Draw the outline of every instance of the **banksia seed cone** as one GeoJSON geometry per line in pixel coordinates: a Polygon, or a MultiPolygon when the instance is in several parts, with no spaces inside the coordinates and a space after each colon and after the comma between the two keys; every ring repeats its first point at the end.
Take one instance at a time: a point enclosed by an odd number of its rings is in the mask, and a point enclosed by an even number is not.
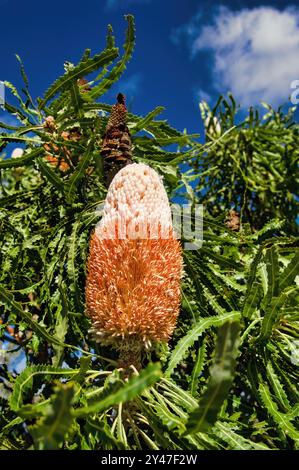
{"type": "Polygon", "coordinates": [[[234,231],[239,231],[240,229],[240,215],[233,209],[232,208],[229,212],[228,216],[225,223],[228,228],[234,231]]]}
{"type": "Polygon", "coordinates": [[[170,208],[166,192],[158,174],[148,166],[143,164],[131,164],[122,169],[114,178],[108,191],[105,203],[103,217],[91,238],[86,289],[86,311],[93,323],[93,332],[98,340],[121,347],[125,344],[150,346],[154,341],[168,341],[174,329],[180,306],[180,282],[182,267],[181,247],[173,231],[170,208]]]}
{"type": "Polygon", "coordinates": [[[112,107],[111,112],[103,139],[101,154],[104,158],[104,171],[106,186],[108,187],[113,178],[120,169],[132,162],[131,139],[129,130],[126,124],[127,109],[126,108],[124,94],[123,96],[120,92],[117,97],[117,103],[112,107]]]}

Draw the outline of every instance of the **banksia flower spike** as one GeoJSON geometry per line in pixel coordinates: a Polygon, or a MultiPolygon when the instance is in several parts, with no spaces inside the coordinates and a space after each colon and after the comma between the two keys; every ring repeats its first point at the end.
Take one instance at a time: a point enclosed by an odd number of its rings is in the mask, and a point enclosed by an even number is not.
{"type": "Polygon", "coordinates": [[[114,177],[107,194],[102,218],[91,238],[86,289],[86,304],[87,314],[92,320],[92,330],[97,340],[107,344],[111,344],[122,350],[127,349],[132,353],[157,342],[168,342],[175,327],[180,305],[180,283],[182,267],[181,243],[176,239],[172,225],[171,213],[168,198],[160,177],[153,169],[146,165],[134,163],[125,167],[114,177]]]}

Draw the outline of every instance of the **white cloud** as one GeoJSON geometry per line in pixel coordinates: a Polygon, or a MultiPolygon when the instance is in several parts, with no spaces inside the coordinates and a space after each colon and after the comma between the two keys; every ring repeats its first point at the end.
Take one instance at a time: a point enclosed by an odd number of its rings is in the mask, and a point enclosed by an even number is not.
{"type": "Polygon", "coordinates": [[[124,93],[128,98],[132,98],[133,97],[140,91],[142,80],[142,76],[140,73],[136,73],[125,79],[121,79],[117,84],[117,88],[118,87],[120,92],[124,93]]]}
{"type": "Polygon", "coordinates": [[[196,35],[194,20],[189,25],[189,31],[186,25],[184,31],[192,42],[191,46],[193,55],[205,50],[210,50],[212,54],[211,59],[213,63],[212,70],[212,82],[216,90],[220,92],[231,90],[235,97],[244,105],[256,104],[262,100],[274,105],[281,104],[286,101],[291,93],[290,85],[292,81],[299,78],[299,9],[294,7],[281,11],[271,7],[262,7],[232,11],[225,7],[220,7],[213,19],[212,24],[201,26],[197,23],[196,35]]]}
{"type": "Polygon", "coordinates": [[[210,102],[212,99],[211,95],[204,90],[202,89],[200,89],[195,91],[195,96],[198,101],[203,101],[210,102]]]}

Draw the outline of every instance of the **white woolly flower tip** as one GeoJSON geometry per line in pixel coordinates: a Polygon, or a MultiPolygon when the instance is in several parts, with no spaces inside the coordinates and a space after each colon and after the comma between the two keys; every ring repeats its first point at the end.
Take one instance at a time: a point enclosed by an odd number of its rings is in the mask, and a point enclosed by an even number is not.
{"type": "Polygon", "coordinates": [[[167,194],[163,185],[162,179],[158,173],[146,164],[140,163],[134,163],[125,167],[118,172],[112,181],[108,191],[104,206],[103,216],[96,230],[97,236],[101,238],[106,238],[109,233],[111,234],[114,226],[118,225],[129,230],[126,235],[135,239],[138,233],[141,238],[148,238],[145,234],[151,227],[159,226],[162,231],[169,232],[172,227],[171,212],[167,194]]]}

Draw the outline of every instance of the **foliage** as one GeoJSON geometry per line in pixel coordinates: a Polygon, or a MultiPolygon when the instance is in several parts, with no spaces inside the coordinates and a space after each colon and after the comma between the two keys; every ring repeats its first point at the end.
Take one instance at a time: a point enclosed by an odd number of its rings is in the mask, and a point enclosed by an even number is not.
{"type": "Polygon", "coordinates": [[[248,116],[238,118],[238,110],[232,96],[228,95],[228,100],[220,97],[215,107],[211,110],[205,101],[200,104],[201,113],[206,125],[206,131],[207,139],[211,145],[200,159],[196,159],[192,165],[196,170],[198,177],[195,190],[198,200],[204,204],[212,215],[218,216],[224,211],[233,207],[240,212],[243,221],[249,223],[252,229],[259,229],[267,222],[274,218],[286,221],[285,229],[290,233],[297,233],[297,224],[296,219],[299,207],[297,198],[299,181],[298,177],[299,137],[298,126],[294,124],[293,115],[295,108],[291,108],[285,113],[282,107],[277,110],[262,102],[267,111],[263,116],[259,110],[250,109],[248,116]],[[223,137],[217,140],[219,136],[223,137]]]}
{"type": "MultiPolygon", "coordinates": [[[[192,203],[203,201],[205,205],[202,249],[184,252],[184,275],[182,285],[182,312],[172,341],[142,355],[143,370],[133,369],[128,379],[118,367],[116,352],[94,342],[88,333],[90,322],[84,314],[85,270],[90,233],[102,215],[97,207],[105,196],[100,148],[110,106],[97,101],[124,72],[134,46],[134,20],[127,16],[128,28],[123,56],[119,58],[112,31],[109,26],[106,49],[93,57],[87,49],[78,65],[65,63],[66,71],[36,103],[31,97],[22,63],[21,72],[25,81],[24,98],[9,84],[15,104],[6,103],[6,110],[19,120],[15,127],[1,122],[0,146],[2,150],[0,200],[0,281],[1,345],[10,344],[9,349],[1,352],[0,373],[0,442],[3,449],[255,449],[298,449],[298,344],[299,340],[298,275],[299,252],[296,238],[295,199],[298,126],[290,123],[290,116],[270,109],[263,121],[252,110],[243,123],[234,127],[235,106],[221,99],[211,115],[215,115],[221,104],[225,107],[218,115],[222,133],[208,131],[206,144],[200,144],[194,135],[178,132],[165,121],[156,119],[163,108],[159,107],[144,117],[128,114],[128,123],[132,136],[135,161],[148,163],[162,174],[170,199],[182,194],[192,203]],[[241,230],[230,230],[225,221],[232,203],[241,211],[241,230]],[[10,366],[9,355],[22,350],[27,364],[21,373],[10,366]],[[11,159],[5,153],[12,141],[25,147],[23,157],[11,159]],[[53,115],[55,128],[50,129],[45,119],[53,115]],[[182,173],[182,163],[189,165],[190,170],[182,173]],[[79,81],[90,74],[88,83],[79,81]]],[[[203,111],[208,113],[206,104],[202,104],[203,111]]]]}

